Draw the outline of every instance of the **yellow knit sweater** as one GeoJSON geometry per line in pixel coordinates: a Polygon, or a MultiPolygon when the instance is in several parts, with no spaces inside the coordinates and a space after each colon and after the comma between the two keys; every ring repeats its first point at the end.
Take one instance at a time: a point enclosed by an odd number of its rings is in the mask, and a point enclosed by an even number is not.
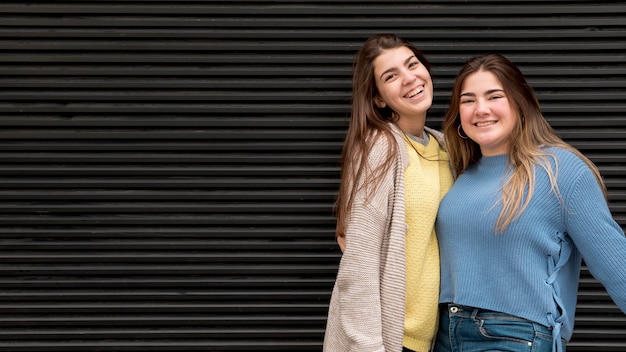
{"type": "Polygon", "coordinates": [[[435,138],[430,138],[429,144],[425,146],[417,142],[407,140],[409,155],[409,165],[405,172],[405,196],[406,218],[408,229],[406,240],[406,308],[404,330],[403,345],[411,350],[420,352],[429,351],[436,333],[438,318],[438,304],[440,273],[438,244],[434,228],[438,208],[441,200],[453,183],[453,178],[449,168],[448,157],[435,138]],[[417,150],[423,156],[418,156],[417,150]]]}

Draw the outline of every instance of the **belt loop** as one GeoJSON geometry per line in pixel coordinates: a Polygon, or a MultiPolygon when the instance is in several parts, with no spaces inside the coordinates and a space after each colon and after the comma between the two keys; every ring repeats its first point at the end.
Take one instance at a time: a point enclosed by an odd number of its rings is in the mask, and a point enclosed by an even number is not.
{"type": "Polygon", "coordinates": [[[477,321],[476,317],[479,311],[479,309],[478,308],[474,308],[472,312],[471,317],[472,321],[476,322],[477,321]]]}

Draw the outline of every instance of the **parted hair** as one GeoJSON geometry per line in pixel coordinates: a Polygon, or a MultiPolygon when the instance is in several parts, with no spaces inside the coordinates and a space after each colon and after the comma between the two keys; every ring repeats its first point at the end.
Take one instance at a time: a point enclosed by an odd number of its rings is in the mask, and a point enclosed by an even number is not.
{"type": "Polygon", "coordinates": [[[472,58],[465,62],[457,75],[453,88],[448,109],[444,118],[443,131],[451,164],[456,175],[460,175],[470,166],[478,161],[482,155],[478,144],[469,138],[462,138],[458,129],[460,125],[459,109],[462,85],[468,76],[479,71],[491,72],[498,78],[512,107],[517,113],[518,122],[511,135],[508,157],[512,171],[503,186],[501,202],[503,206],[494,230],[501,234],[510,223],[521,215],[529,203],[532,196],[535,179],[534,171],[536,166],[542,167],[548,173],[554,193],[560,198],[556,180],[558,165],[556,158],[544,147],[556,147],[565,149],[577,155],[589,166],[606,196],[606,189],[598,169],[591,161],[575,148],[565,142],[558,136],[542,114],[538,100],[534,91],[523,75],[520,69],[507,58],[499,54],[484,54],[472,58]],[[556,166],[556,170],[550,165],[551,157],[556,166]]]}
{"type": "Polygon", "coordinates": [[[398,148],[393,137],[389,122],[394,122],[398,118],[389,107],[379,108],[375,102],[375,97],[379,94],[375,82],[373,62],[384,50],[392,49],[403,46],[409,48],[420,62],[430,72],[430,64],[421,51],[409,42],[393,34],[378,34],[367,39],[358,51],[353,62],[351,112],[349,125],[343,146],[340,162],[341,170],[341,176],[340,187],[335,206],[335,213],[337,217],[336,235],[343,237],[348,214],[356,193],[363,188],[374,191],[381,177],[389,170],[398,153],[398,148]],[[385,161],[374,170],[367,170],[367,162],[372,146],[377,138],[387,138],[389,147],[385,161]],[[362,184],[359,180],[366,180],[362,184]]]}

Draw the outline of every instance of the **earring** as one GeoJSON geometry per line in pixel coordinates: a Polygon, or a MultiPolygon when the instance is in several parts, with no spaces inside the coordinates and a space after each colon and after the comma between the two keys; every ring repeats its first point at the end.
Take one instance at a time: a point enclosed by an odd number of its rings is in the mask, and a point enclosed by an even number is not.
{"type": "Polygon", "coordinates": [[[461,125],[458,125],[457,132],[459,136],[463,139],[468,139],[468,136],[466,135],[464,135],[466,136],[462,135],[461,130],[461,125]]]}

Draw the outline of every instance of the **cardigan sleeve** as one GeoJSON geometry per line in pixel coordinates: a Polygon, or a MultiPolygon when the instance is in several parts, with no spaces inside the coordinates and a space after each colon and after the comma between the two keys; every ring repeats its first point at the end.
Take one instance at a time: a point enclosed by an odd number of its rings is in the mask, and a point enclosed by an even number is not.
{"type": "Polygon", "coordinates": [[[339,302],[341,327],[351,346],[350,351],[384,351],[383,347],[380,284],[380,275],[379,271],[381,258],[379,254],[383,236],[385,220],[382,214],[368,206],[357,204],[346,237],[346,248],[341,261],[336,283],[339,302]]]}
{"type": "MultiPolygon", "coordinates": [[[[363,188],[356,196],[348,217],[346,227],[346,247],[339,266],[336,283],[336,292],[338,300],[339,318],[340,324],[334,327],[342,330],[339,334],[346,337],[345,343],[349,344],[349,351],[361,352],[365,351],[378,352],[385,351],[383,337],[383,323],[381,301],[381,252],[389,229],[388,209],[391,203],[394,192],[395,171],[393,166],[382,178],[374,191],[363,188]]],[[[373,149],[368,162],[370,170],[380,165],[384,159],[387,148],[387,143],[377,143],[373,149]]]]}

